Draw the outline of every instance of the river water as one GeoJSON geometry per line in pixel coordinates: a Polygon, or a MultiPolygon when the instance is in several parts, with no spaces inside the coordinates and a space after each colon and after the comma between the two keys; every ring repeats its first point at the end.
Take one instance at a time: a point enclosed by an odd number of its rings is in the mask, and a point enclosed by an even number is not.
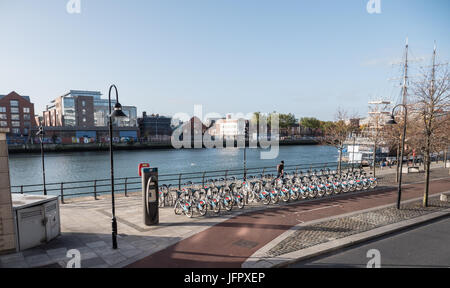
{"type": "MultiPolygon", "coordinates": [[[[117,178],[138,176],[138,164],[142,162],[149,163],[153,167],[159,167],[159,174],[165,174],[232,169],[238,169],[243,167],[243,149],[232,148],[224,149],[189,149],[177,150],[173,149],[161,150],[114,151],[114,171],[117,178]]],[[[103,152],[45,153],[46,183],[53,183],[100,179],[106,179],[110,177],[110,160],[108,151],[103,152]]],[[[333,162],[337,162],[338,152],[334,147],[314,145],[312,146],[280,146],[279,156],[273,160],[260,160],[261,149],[247,149],[247,168],[276,166],[283,159],[286,165],[333,162]]],[[[40,154],[9,154],[10,177],[12,186],[42,183],[42,166],[40,154]]]]}

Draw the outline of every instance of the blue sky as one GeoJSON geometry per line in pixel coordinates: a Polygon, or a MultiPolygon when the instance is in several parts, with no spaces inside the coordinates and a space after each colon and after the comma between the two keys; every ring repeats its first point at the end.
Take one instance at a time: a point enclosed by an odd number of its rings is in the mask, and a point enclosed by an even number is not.
{"type": "MultiPolygon", "coordinates": [[[[450,48],[450,0],[381,0],[382,14],[369,14],[366,10],[367,0],[162,0],[81,0],[81,14],[69,14],[66,10],[67,0],[0,0],[0,95],[14,91],[31,97],[37,111],[42,111],[49,101],[71,89],[99,90],[106,95],[110,84],[116,84],[119,89],[120,102],[124,105],[136,105],[139,115],[142,111],[171,115],[178,112],[193,113],[193,104],[202,104],[204,112],[232,113],[267,112],[293,112],[297,117],[312,116],[325,120],[332,120],[338,106],[363,117],[367,112],[367,101],[380,97],[396,99],[400,91],[388,77],[401,77],[401,66],[388,64],[393,61],[401,60],[406,36],[409,40],[412,58],[430,57],[436,39],[440,59],[448,61],[450,48]]],[[[417,65],[428,65],[429,58],[417,65]]]]}

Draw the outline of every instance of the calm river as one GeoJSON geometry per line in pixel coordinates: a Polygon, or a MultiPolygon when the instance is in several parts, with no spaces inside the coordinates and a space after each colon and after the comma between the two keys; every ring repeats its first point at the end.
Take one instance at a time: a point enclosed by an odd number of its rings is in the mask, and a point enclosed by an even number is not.
{"type": "MultiPolygon", "coordinates": [[[[191,149],[177,150],[173,149],[161,150],[115,151],[114,158],[115,178],[138,176],[138,164],[142,162],[150,163],[152,167],[158,167],[161,174],[232,169],[243,167],[243,149],[229,148],[225,149],[191,149]]],[[[51,183],[109,178],[110,174],[109,152],[103,152],[45,153],[46,182],[51,183]]],[[[278,158],[270,160],[260,160],[260,149],[247,149],[247,168],[275,166],[283,159],[287,165],[314,163],[337,162],[338,152],[334,147],[316,145],[318,146],[281,146],[278,158]]],[[[17,185],[38,184],[42,183],[42,167],[40,154],[11,154],[9,158],[11,185],[17,185]]]]}

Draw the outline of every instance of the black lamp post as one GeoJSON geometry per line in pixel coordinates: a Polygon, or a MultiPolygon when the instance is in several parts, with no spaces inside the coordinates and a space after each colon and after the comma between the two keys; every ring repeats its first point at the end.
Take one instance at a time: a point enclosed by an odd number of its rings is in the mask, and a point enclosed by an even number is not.
{"type": "Polygon", "coordinates": [[[45,170],[44,151],[44,147],[43,143],[44,129],[42,125],[39,127],[39,131],[35,134],[40,137],[40,141],[42,165],[43,181],[43,191],[44,195],[47,195],[46,185],[45,174],[45,170]]]}
{"type": "Polygon", "coordinates": [[[248,135],[248,127],[246,122],[244,120],[244,156],[243,154],[244,158],[244,181],[246,181],[247,175],[246,164],[247,160],[246,150],[248,135]]]}
{"type": "Polygon", "coordinates": [[[403,134],[401,147],[400,160],[400,167],[398,183],[398,192],[397,209],[400,209],[401,193],[401,188],[403,163],[404,148],[406,135],[407,121],[407,109],[406,105],[402,104],[398,104],[398,105],[394,107],[392,112],[391,119],[387,121],[386,125],[394,125],[398,123],[395,121],[394,112],[396,108],[402,106],[405,110],[404,117],[403,134]]]}
{"type": "Polygon", "coordinates": [[[126,118],[127,116],[122,112],[122,107],[118,101],[118,93],[116,85],[111,85],[109,91],[108,100],[109,98],[109,127],[110,149],[110,156],[111,178],[111,183],[112,215],[112,239],[113,249],[117,249],[117,223],[115,215],[115,208],[114,187],[114,179],[113,156],[113,139],[112,141],[113,133],[113,127],[112,120],[117,119],[126,118]],[[115,89],[116,99],[116,103],[114,107],[114,111],[111,111],[111,92],[113,88],[115,89]]]}

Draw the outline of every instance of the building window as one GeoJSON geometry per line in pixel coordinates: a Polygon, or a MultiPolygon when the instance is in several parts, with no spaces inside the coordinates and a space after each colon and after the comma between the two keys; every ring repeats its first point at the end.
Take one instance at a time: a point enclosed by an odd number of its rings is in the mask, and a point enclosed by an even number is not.
{"type": "Polygon", "coordinates": [[[3,127],[7,127],[8,125],[7,121],[0,121],[0,126],[3,127]]]}
{"type": "Polygon", "coordinates": [[[85,115],[86,115],[86,109],[82,109],[82,114],[85,115]]]}
{"type": "Polygon", "coordinates": [[[6,120],[7,119],[7,115],[5,114],[0,114],[0,119],[2,120],[6,120]]]}
{"type": "Polygon", "coordinates": [[[12,128],[11,131],[13,134],[20,134],[20,129],[18,128],[12,128]]]}
{"type": "Polygon", "coordinates": [[[86,122],[86,118],[84,116],[82,120],[84,122],[86,122]]]}
{"type": "Polygon", "coordinates": [[[25,127],[30,127],[31,126],[31,122],[29,121],[25,121],[24,124],[25,127]]]}
{"type": "Polygon", "coordinates": [[[85,101],[83,100],[82,102],[82,106],[85,107],[86,105],[85,101]]]}
{"type": "Polygon", "coordinates": [[[28,128],[24,128],[24,135],[28,135],[28,128]]]}
{"type": "Polygon", "coordinates": [[[10,106],[13,107],[18,107],[19,106],[19,102],[16,100],[10,100],[10,106]]]}
{"type": "Polygon", "coordinates": [[[6,113],[6,107],[0,106],[0,113],[6,113]]]}
{"type": "Polygon", "coordinates": [[[11,121],[12,128],[13,127],[20,127],[20,121],[11,121]]]}
{"type": "Polygon", "coordinates": [[[70,108],[68,107],[72,108],[75,107],[74,99],[72,98],[64,98],[64,107],[66,108],[70,108]]]}
{"type": "Polygon", "coordinates": [[[19,113],[19,108],[15,107],[11,107],[11,113],[19,113]]]}
{"type": "Polygon", "coordinates": [[[30,120],[30,114],[24,114],[24,116],[23,114],[24,120],[30,120]]]}
{"type": "Polygon", "coordinates": [[[30,113],[30,108],[26,107],[23,108],[23,113],[30,113]]]}
{"type": "Polygon", "coordinates": [[[20,118],[19,114],[11,114],[11,120],[20,120],[20,118]]]}

